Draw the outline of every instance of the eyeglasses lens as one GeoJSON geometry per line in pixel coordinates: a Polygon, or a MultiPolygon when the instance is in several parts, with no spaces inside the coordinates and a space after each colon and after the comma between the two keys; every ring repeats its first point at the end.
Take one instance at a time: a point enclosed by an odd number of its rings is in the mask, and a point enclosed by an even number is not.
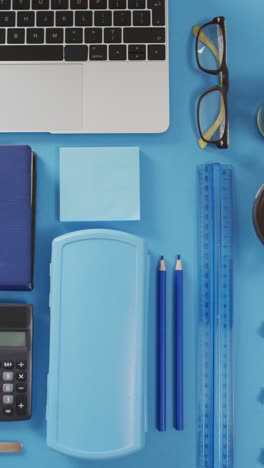
{"type": "Polygon", "coordinates": [[[198,50],[197,48],[198,56],[198,60],[201,67],[208,71],[217,71],[220,67],[222,63],[223,59],[224,44],[222,28],[217,24],[212,24],[201,28],[198,39],[198,50]]]}
{"type": "Polygon", "coordinates": [[[200,103],[199,114],[199,120],[201,132],[205,140],[216,141],[221,140],[224,134],[226,117],[225,106],[223,96],[219,90],[213,90],[205,95],[202,99],[200,103]]]}

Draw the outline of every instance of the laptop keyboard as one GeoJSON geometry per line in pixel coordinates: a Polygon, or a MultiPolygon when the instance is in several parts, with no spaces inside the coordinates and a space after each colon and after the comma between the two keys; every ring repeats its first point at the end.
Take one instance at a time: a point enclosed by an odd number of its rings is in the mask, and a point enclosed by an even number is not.
{"type": "Polygon", "coordinates": [[[165,0],[0,0],[0,61],[110,61],[141,61],[166,60],[165,0]]]}

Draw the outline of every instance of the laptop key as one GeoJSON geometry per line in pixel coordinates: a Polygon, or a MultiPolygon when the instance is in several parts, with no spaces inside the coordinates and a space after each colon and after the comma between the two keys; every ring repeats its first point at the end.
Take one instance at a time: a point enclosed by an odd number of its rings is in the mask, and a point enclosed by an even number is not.
{"type": "Polygon", "coordinates": [[[5,45],[0,47],[0,61],[55,61],[59,61],[63,60],[63,46],[59,46],[47,45],[42,46],[16,45],[5,45]]]}
{"type": "Polygon", "coordinates": [[[122,32],[121,28],[105,28],[104,31],[104,42],[109,43],[121,43],[122,41],[122,32]]]}
{"type": "Polygon", "coordinates": [[[17,25],[20,26],[34,26],[34,12],[18,12],[17,15],[17,25]]]}
{"type": "Polygon", "coordinates": [[[164,43],[165,41],[165,28],[154,28],[150,27],[146,28],[138,28],[134,27],[134,28],[130,27],[132,28],[124,28],[124,42],[127,43],[164,43]]]}
{"type": "Polygon", "coordinates": [[[133,22],[134,26],[149,26],[150,24],[150,11],[144,10],[146,11],[135,11],[133,14],[133,22]]]}
{"type": "Polygon", "coordinates": [[[146,4],[145,0],[128,0],[128,8],[131,9],[145,9],[146,5],[146,4]]]}
{"type": "Polygon", "coordinates": [[[85,42],[88,43],[101,43],[102,41],[102,29],[100,28],[86,28],[85,31],[85,42]]]}
{"type": "Polygon", "coordinates": [[[49,0],[32,0],[32,9],[35,10],[48,10],[49,8],[49,0]]]}
{"type": "Polygon", "coordinates": [[[11,7],[11,0],[0,0],[0,10],[9,10],[11,7]]]}
{"type": "Polygon", "coordinates": [[[130,26],[131,24],[131,12],[129,11],[118,11],[114,12],[114,25],[117,26],[130,26]]]}
{"type": "Polygon", "coordinates": [[[63,43],[63,28],[47,28],[46,31],[46,42],[50,44],[51,43],[63,43]]]}
{"type": "Polygon", "coordinates": [[[36,29],[38,28],[31,28],[27,29],[27,43],[32,44],[40,44],[44,42],[44,29],[42,28],[36,29]]]}
{"type": "Polygon", "coordinates": [[[26,10],[30,9],[30,0],[13,0],[13,9],[16,10],[26,10]]]}
{"type": "Polygon", "coordinates": [[[13,12],[0,12],[0,27],[2,26],[6,27],[7,26],[15,26],[15,13],[13,12]]]}
{"type": "Polygon", "coordinates": [[[70,5],[71,9],[84,10],[88,8],[88,1],[86,0],[71,0],[71,1],[70,5]]]}
{"type": "Polygon", "coordinates": [[[76,11],[75,14],[75,25],[78,26],[91,26],[92,24],[92,12],[90,11],[76,11]]]}
{"type": "Polygon", "coordinates": [[[56,26],[72,26],[73,24],[73,12],[71,11],[59,11],[57,12],[56,13],[56,26]]]}
{"type": "Polygon", "coordinates": [[[112,24],[112,12],[110,11],[103,11],[101,12],[95,12],[94,18],[94,22],[95,26],[111,26],[112,24]]]}
{"type": "Polygon", "coordinates": [[[66,43],[82,43],[83,41],[83,29],[79,28],[67,28],[66,31],[66,43]]]}
{"type": "Polygon", "coordinates": [[[126,60],[126,46],[124,45],[110,45],[109,48],[109,60],[122,60],[122,61],[126,60]]]}
{"type": "Polygon", "coordinates": [[[126,9],[126,0],[109,0],[109,8],[112,9],[126,9]]]}
{"type": "Polygon", "coordinates": [[[65,61],[87,61],[88,57],[88,46],[86,45],[66,45],[64,51],[64,55],[65,61]]]}
{"type": "Polygon", "coordinates": [[[148,60],[165,60],[166,56],[165,45],[149,45],[148,48],[148,60]]]}
{"type": "Polygon", "coordinates": [[[5,43],[5,29],[0,29],[0,43],[3,44],[5,43]]]}
{"type": "Polygon", "coordinates": [[[37,26],[53,26],[54,24],[54,12],[48,11],[49,12],[44,12],[40,11],[42,12],[37,12],[37,26]]]}
{"type": "Polygon", "coordinates": [[[90,8],[93,9],[106,9],[107,7],[107,0],[90,0],[90,8]]]}
{"type": "Polygon", "coordinates": [[[139,61],[144,60],[142,61],[146,60],[146,54],[144,53],[137,53],[133,54],[129,53],[129,57],[128,57],[130,61],[139,61]]]}
{"type": "Polygon", "coordinates": [[[144,45],[132,45],[128,47],[128,56],[129,60],[146,60],[146,46],[144,45]]]}
{"type": "Polygon", "coordinates": [[[68,9],[68,0],[51,0],[51,8],[57,10],[63,10],[68,9]]]}
{"type": "Polygon", "coordinates": [[[165,5],[164,0],[161,0],[157,1],[157,0],[153,2],[152,3],[150,7],[151,9],[152,7],[152,22],[153,26],[164,26],[165,24],[165,5]]]}
{"type": "Polygon", "coordinates": [[[7,40],[8,44],[24,44],[25,40],[25,29],[19,28],[15,28],[13,29],[8,29],[7,34],[7,40]]]}
{"type": "Polygon", "coordinates": [[[96,61],[107,60],[107,46],[105,45],[98,45],[96,46],[90,46],[90,52],[89,57],[91,61],[96,61]]]}
{"type": "Polygon", "coordinates": [[[158,6],[165,6],[165,0],[147,0],[148,2],[147,8],[150,9],[152,9],[158,6]]]}

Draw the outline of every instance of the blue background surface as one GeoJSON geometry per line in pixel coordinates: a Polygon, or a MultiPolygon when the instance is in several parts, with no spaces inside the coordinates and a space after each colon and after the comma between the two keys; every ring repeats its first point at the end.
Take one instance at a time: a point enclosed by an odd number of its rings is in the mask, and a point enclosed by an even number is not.
{"type": "MultiPolygon", "coordinates": [[[[221,0],[180,1],[170,0],[171,111],[171,126],[167,133],[160,135],[70,136],[5,134],[0,136],[0,144],[29,144],[38,153],[38,175],[35,290],[31,293],[0,293],[0,301],[23,301],[34,304],[35,324],[34,347],[33,418],[26,423],[0,423],[0,440],[20,440],[23,444],[23,453],[16,455],[1,455],[0,460],[2,466],[76,468],[90,466],[125,468],[160,467],[195,468],[195,321],[197,277],[196,258],[196,169],[198,164],[206,162],[232,163],[234,168],[234,310],[235,394],[235,468],[260,467],[264,462],[264,312],[263,296],[264,274],[264,248],[256,238],[251,221],[252,205],[256,191],[264,181],[264,141],[257,129],[256,120],[258,106],[264,101],[263,19],[264,15],[264,0],[221,0]],[[149,334],[149,362],[148,375],[149,429],[145,450],[128,458],[101,462],[89,462],[65,457],[48,449],[45,442],[46,377],[48,368],[49,312],[48,303],[50,247],[53,237],[69,231],[89,227],[104,227],[124,230],[144,237],[153,256],[152,265],[149,334]],[[141,146],[141,196],[142,218],[141,222],[113,223],[93,223],[60,224],[59,220],[59,146],[141,146]],[[217,79],[199,71],[194,60],[194,39],[191,32],[195,23],[201,24],[217,15],[225,15],[227,22],[228,46],[228,62],[230,74],[229,108],[230,130],[230,149],[225,151],[209,148],[203,151],[197,146],[197,133],[195,113],[197,99],[201,92],[216,83],[217,79]],[[177,251],[183,255],[185,282],[184,338],[185,430],[178,434],[173,428],[172,292],[173,268],[177,251]],[[162,435],[156,428],[156,267],[160,253],[166,257],[168,276],[168,384],[167,403],[168,431],[162,435]]],[[[69,369],[69,375],[74,376],[74,369],[69,369]]],[[[76,401],[76,412],[81,410],[76,401]]]]}

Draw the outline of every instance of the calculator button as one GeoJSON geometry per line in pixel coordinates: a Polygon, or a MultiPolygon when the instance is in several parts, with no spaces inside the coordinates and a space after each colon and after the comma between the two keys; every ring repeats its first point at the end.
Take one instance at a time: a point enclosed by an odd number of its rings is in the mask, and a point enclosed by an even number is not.
{"type": "Polygon", "coordinates": [[[3,398],[3,404],[11,405],[13,402],[13,396],[11,395],[4,395],[3,398]]]}
{"type": "Polygon", "coordinates": [[[3,368],[6,369],[13,369],[14,365],[14,362],[12,361],[3,361],[3,368]]]}
{"type": "Polygon", "coordinates": [[[3,380],[6,381],[12,381],[14,376],[13,372],[3,372],[3,380]]]}
{"type": "Polygon", "coordinates": [[[3,410],[3,414],[9,416],[13,415],[14,413],[14,408],[10,406],[8,407],[4,407],[3,410]]]}
{"type": "Polygon", "coordinates": [[[22,372],[20,373],[19,371],[16,375],[16,379],[19,381],[25,381],[26,379],[26,373],[22,372]]]}
{"type": "Polygon", "coordinates": [[[27,361],[25,360],[21,360],[16,362],[16,366],[17,368],[22,370],[25,369],[26,369],[27,365],[27,361]]]}
{"type": "Polygon", "coordinates": [[[16,413],[19,415],[25,415],[27,411],[26,401],[26,397],[22,396],[20,396],[16,398],[16,413]]]}
{"type": "Polygon", "coordinates": [[[20,393],[26,392],[26,384],[20,384],[16,385],[16,391],[20,393]]]}
{"type": "Polygon", "coordinates": [[[6,393],[12,393],[13,391],[13,384],[3,384],[3,392],[6,393]]]}

